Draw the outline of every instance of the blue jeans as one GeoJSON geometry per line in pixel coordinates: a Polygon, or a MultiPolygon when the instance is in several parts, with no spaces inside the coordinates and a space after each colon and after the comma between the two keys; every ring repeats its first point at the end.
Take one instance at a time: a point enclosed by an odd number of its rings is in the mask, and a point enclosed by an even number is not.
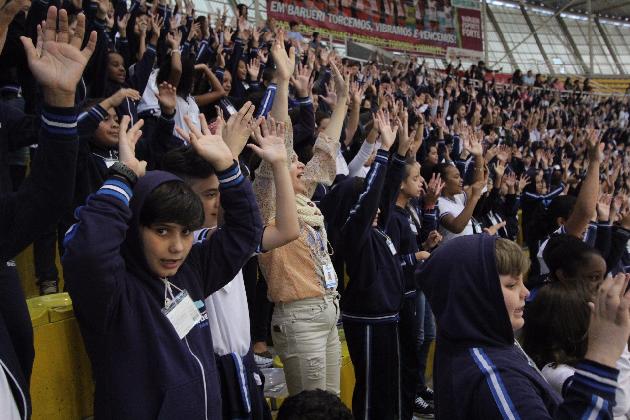
{"type": "Polygon", "coordinates": [[[429,303],[424,294],[420,291],[417,292],[416,312],[418,319],[418,346],[419,350],[418,355],[419,359],[418,370],[419,375],[418,390],[424,389],[425,385],[425,373],[428,355],[431,343],[435,340],[436,328],[432,311],[429,303]]]}

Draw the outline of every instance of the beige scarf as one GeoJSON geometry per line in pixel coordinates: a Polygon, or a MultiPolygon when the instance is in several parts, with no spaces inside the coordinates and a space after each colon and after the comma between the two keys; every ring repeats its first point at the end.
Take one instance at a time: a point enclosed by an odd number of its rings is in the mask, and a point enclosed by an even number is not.
{"type": "Polygon", "coordinates": [[[327,242],[327,236],[324,224],[324,218],[320,210],[312,201],[302,194],[296,194],[296,204],[299,222],[309,226],[318,230],[325,244],[327,242]]]}

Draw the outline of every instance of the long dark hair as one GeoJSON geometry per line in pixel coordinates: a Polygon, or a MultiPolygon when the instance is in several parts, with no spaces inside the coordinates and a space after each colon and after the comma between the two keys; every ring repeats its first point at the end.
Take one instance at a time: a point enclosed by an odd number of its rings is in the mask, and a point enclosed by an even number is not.
{"type": "Polygon", "coordinates": [[[522,336],[523,348],[540,369],[549,363],[573,365],[584,358],[588,344],[588,331],[590,315],[590,310],[586,293],[581,288],[573,287],[562,283],[554,282],[540,288],[534,301],[528,304],[525,309],[525,323],[522,336]]]}

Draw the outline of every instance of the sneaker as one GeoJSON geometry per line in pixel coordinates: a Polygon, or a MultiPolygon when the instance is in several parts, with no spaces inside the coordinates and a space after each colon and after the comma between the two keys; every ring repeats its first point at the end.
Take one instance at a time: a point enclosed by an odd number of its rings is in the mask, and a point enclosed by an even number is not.
{"type": "Polygon", "coordinates": [[[40,296],[58,293],[58,282],[54,280],[50,280],[52,281],[43,281],[39,283],[40,295],[40,296]]]}
{"type": "Polygon", "coordinates": [[[422,397],[426,402],[432,403],[434,400],[434,390],[433,390],[427,386],[425,386],[423,390],[421,390],[418,394],[418,396],[422,397]]]}
{"type": "Polygon", "coordinates": [[[419,396],[414,399],[414,407],[413,409],[414,413],[425,418],[434,418],[434,408],[426,401],[421,397],[419,396]]]}
{"type": "Polygon", "coordinates": [[[272,367],[273,363],[273,359],[270,353],[266,352],[262,354],[254,354],[254,358],[255,362],[259,368],[267,368],[272,367]],[[266,357],[268,353],[270,357],[266,357]]]}

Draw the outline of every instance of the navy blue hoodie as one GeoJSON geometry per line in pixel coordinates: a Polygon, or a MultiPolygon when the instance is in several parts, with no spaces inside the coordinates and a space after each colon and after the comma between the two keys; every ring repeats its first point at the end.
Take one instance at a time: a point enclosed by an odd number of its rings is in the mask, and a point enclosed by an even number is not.
{"type": "Polygon", "coordinates": [[[221,401],[219,381],[203,299],[230,282],[255,251],[261,240],[262,223],[250,183],[241,174],[235,162],[228,170],[218,173],[226,223],[209,240],[194,245],[176,275],[168,279],[170,283],[189,293],[203,317],[183,339],[179,338],[174,328],[161,310],[164,306],[165,284],[149,271],[142,249],[139,230],[139,215],[145,201],[151,192],[164,182],[182,180],[167,172],[151,171],[141,178],[133,191],[117,178],[107,180],[102,188],[88,198],[86,205],[77,211],[78,222],[66,235],[66,252],[63,258],[64,276],[92,365],[95,383],[95,419],[221,419],[221,401]]]}
{"type": "Polygon", "coordinates": [[[31,323],[23,292],[13,264],[7,261],[13,258],[42,234],[55,225],[64,212],[71,206],[75,180],[76,163],[78,146],[76,109],[72,108],[57,108],[46,106],[42,109],[38,151],[31,165],[31,172],[16,193],[0,193],[0,369],[4,369],[21,417],[26,419],[31,417],[31,404],[29,390],[29,385],[34,357],[33,334],[31,323]]]}
{"type": "Polygon", "coordinates": [[[415,272],[419,265],[415,254],[419,251],[422,241],[426,239],[431,231],[436,229],[435,216],[435,210],[422,211],[422,222],[419,226],[409,210],[396,205],[388,226],[387,232],[398,252],[398,257],[403,271],[405,282],[405,296],[410,297],[414,296],[417,288],[417,282],[415,272]]]}
{"type": "Polygon", "coordinates": [[[391,241],[385,233],[404,172],[404,160],[396,155],[388,169],[388,153],[384,150],[379,150],[365,180],[362,192],[356,188],[356,178],[351,178],[340,183],[336,188],[342,201],[342,207],[347,208],[340,213],[349,216],[341,231],[345,248],[344,254],[349,280],[341,300],[341,306],[344,319],[366,322],[382,322],[387,320],[396,321],[401,304],[404,288],[402,271],[399,260],[391,251],[387,241],[391,241]],[[380,207],[381,212],[378,219],[378,227],[372,227],[372,223],[380,207]]]}
{"type": "Polygon", "coordinates": [[[576,367],[576,374],[567,389],[564,401],[547,383],[531,361],[514,341],[514,336],[505,305],[495,261],[495,237],[483,234],[460,237],[440,246],[423,266],[420,272],[423,290],[429,300],[437,321],[437,343],[434,370],[434,383],[436,390],[436,418],[452,420],[465,419],[491,420],[496,419],[611,419],[618,371],[588,360],[580,362],[576,367]]]}

